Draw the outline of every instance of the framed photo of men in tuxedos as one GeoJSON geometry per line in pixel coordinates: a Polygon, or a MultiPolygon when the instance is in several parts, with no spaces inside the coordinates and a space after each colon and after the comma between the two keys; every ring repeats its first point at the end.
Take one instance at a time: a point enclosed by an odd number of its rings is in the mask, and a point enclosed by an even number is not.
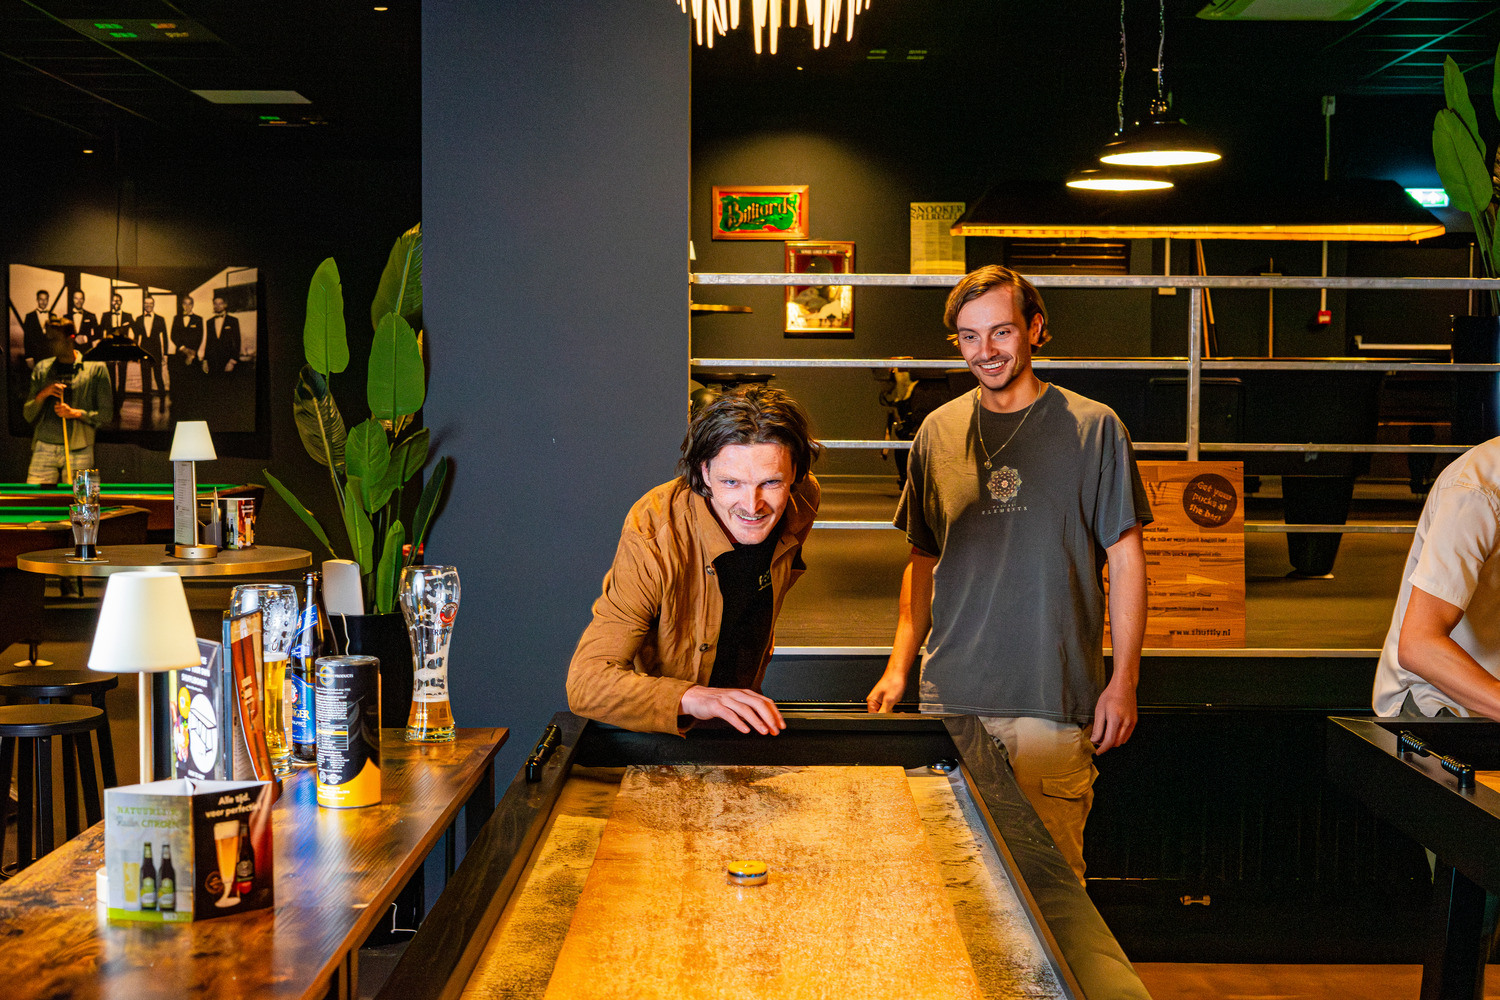
{"type": "Polygon", "coordinates": [[[22,411],[37,363],[51,355],[45,334],[47,322],[68,321],[78,362],[97,361],[106,367],[113,395],[113,415],[96,433],[99,442],[133,442],[155,450],[169,449],[171,428],[180,420],[207,420],[220,454],[266,455],[269,421],[269,367],[265,364],[267,336],[259,267],[85,267],[12,263],[7,268],[8,335],[5,344],[8,429],[13,436],[32,436],[22,411]]]}

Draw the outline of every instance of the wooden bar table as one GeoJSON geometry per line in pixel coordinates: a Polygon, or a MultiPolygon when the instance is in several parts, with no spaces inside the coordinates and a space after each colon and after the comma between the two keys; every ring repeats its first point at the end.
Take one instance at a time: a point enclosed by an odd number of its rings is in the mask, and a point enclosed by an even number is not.
{"type": "Polygon", "coordinates": [[[104,824],[97,824],[0,887],[0,993],[11,1000],[67,997],[71,1000],[149,1000],[155,998],[318,1000],[326,995],[355,996],[358,948],[387,915],[389,906],[463,807],[470,844],[494,809],[494,757],[509,734],[505,728],[458,729],[455,743],[429,745],[407,744],[402,729],[382,730],[382,801],[379,806],[344,810],[317,807],[315,769],[300,769],[289,778],[273,811],[276,904],[272,909],[176,925],[108,921],[96,905],[96,871],[103,862],[104,824]]]}

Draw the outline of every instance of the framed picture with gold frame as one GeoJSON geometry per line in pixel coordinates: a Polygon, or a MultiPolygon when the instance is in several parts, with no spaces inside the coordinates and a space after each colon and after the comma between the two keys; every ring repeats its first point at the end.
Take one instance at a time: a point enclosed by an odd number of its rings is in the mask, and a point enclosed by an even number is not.
{"type": "MultiPolygon", "coordinates": [[[[823,284],[786,286],[786,335],[801,337],[853,337],[853,288],[849,285],[823,284]]],[[[854,273],[854,242],[790,241],[785,244],[785,269],[788,274],[845,274],[854,273]]]]}
{"type": "Polygon", "coordinates": [[[805,240],[809,234],[808,217],[808,185],[716,186],[712,187],[712,238],[716,240],[805,240]]]}

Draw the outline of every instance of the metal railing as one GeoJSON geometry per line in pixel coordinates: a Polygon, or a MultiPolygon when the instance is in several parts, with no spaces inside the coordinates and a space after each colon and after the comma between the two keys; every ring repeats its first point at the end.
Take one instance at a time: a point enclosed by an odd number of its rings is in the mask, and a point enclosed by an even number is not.
{"type": "MultiPolygon", "coordinates": [[[[1410,291],[1489,290],[1500,288],[1500,280],[1477,278],[1404,278],[1139,275],[1027,275],[1037,288],[1188,288],[1187,357],[1032,360],[1038,371],[1097,370],[1161,370],[1187,373],[1186,441],[1135,442],[1139,452],[1182,452],[1193,462],[1204,453],[1249,452],[1325,452],[1332,453],[1461,454],[1469,445],[1371,444],[1300,442],[1268,443],[1202,442],[1200,429],[1202,380],[1204,371],[1313,371],[1418,372],[1433,374],[1484,373],[1500,375],[1500,364],[1342,359],[1338,360],[1220,359],[1203,357],[1203,297],[1205,289],[1301,289],[1410,291]]],[[[963,366],[960,358],[899,359],[887,358],[690,358],[692,367],[742,370],[815,368],[832,369],[948,369],[963,366]]],[[[938,288],[953,287],[962,275],[874,274],[819,274],[815,278],[820,285],[938,288]]],[[[777,273],[696,273],[689,276],[691,284],[703,286],[794,286],[808,284],[808,275],[777,273]]],[[[1376,533],[1413,531],[1411,525],[1289,525],[1248,522],[1245,531],[1376,533]]],[[[909,449],[910,441],[834,439],[820,441],[825,447],[845,449],[909,449]]],[[[866,528],[889,527],[881,522],[819,522],[820,527],[866,528]]]]}

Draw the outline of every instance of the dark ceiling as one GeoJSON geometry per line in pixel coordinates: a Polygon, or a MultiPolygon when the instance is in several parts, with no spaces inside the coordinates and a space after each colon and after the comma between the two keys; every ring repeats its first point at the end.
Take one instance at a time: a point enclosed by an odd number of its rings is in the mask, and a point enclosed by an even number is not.
{"type": "Polygon", "coordinates": [[[0,5],[0,121],[11,157],[78,156],[83,149],[130,158],[165,155],[207,159],[265,156],[417,156],[420,145],[419,7],[415,0],[275,0],[271,2],[170,2],[166,0],[3,0],[0,5]],[[215,104],[192,92],[196,90],[292,90],[309,99],[309,104],[215,104]],[[192,37],[200,28],[209,34],[204,41],[192,37]]]}
{"type": "MultiPolygon", "coordinates": [[[[419,0],[277,0],[270,2],[135,0],[3,0],[0,17],[0,127],[20,157],[78,155],[85,147],[134,159],[170,148],[194,157],[297,156],[417,156],[420,145],[419,0]],[[160,41],[161,28],[128,38],[91,37],[68,22],[126,25],[128,19],[202,27],[212,40],[160,41]],[[312,103],[303,105],[216,105],[193,93],[195,89],[295,90],[312,103]]],[[[904,74],[980,74],[1002,86],[1027,76],[1023,96],[1054,89],[1068,95],[1051,113],[1075,104],[1112,119],[1118,69],[1119,7],[1101,0],[1058,4],[1055,0],[873,0],[849,44],[838,38],[824,52],[810,52],[804,31],[783,33],[780,57],[755,56],[745,36],[726,39],[694,60],[695,99],[721,103],[769,78],[899,82],[904,74]]],[[[1166,0],[1166,82],[1184,107],[1226,109],[1264,94],[1380,99],[1440,94],[1442,56],[1453,54],[1477,95],[1487,91],[1500,23],[1497,0],[1384,0],[1358,20],[1337,22],[1208,21],[1195,16],[1207,0],[1166,0]]],[[[1129,45],[1126,118],[1138,117],[1154,89],[1158,7],[1147,0],[1129,0],[1126,26],[1129,45]]],[[[504,27],[515,8],[496,3],[497,58],[503,58],[504,27]]],[[[609,0],[666,4],[673,0],[609,0]]]]}

